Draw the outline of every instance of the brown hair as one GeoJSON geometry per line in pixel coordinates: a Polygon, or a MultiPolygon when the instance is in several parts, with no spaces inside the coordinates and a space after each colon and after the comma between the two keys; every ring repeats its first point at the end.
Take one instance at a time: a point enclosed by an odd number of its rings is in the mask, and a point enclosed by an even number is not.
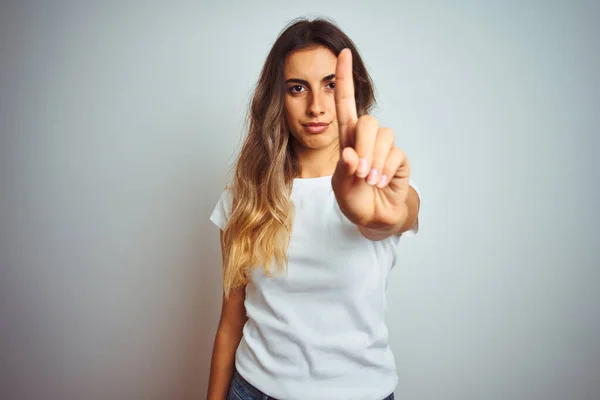
{"type": "Polygon", "coordinates": [[[294,51],[320,45],[330,49],[337,57],[343,48],[348,48],[352,51],[355,94],[358,116],[367,114],[375,103],[373,84],[362,60],[352,40],[332,21],[322,18],[311,20],[300,18],[290,22],[279,35],[268,54],[255,89],[247,118],[248,132],[234,166],[235,172],[231,188],[232,194],[232,212],[223,233],[224,267],[223,275],[225,295],[248,282],[248,273],[252,267],[261,265],[267,274],[271,275],[271,263],[275,260],[277,273],[287,266],[287,253],[294,215],[294,208],[290,196],[293,179],[300,174],[301,167],[290,146],[290,134],[284,117],[285,97],[284,62],[289,53],[294,51]]]}

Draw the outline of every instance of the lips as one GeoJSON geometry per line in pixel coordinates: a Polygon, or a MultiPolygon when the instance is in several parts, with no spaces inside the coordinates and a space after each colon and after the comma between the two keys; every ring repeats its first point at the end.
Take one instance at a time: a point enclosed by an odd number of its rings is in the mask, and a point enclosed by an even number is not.
{"type": "Polygon", "coordinates": [[[330,123],[308,123],[303,125],[305,130],[310,133],[316,134],[324,132],[328,127],[330,123]]]}

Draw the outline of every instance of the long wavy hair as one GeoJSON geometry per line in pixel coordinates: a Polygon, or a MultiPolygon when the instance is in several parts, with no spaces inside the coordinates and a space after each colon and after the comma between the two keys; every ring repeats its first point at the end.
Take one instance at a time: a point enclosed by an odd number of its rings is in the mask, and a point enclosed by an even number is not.
{"type": "Polygon", "coordinates": [[[352,51],[356,106],[359,116],[367,114],[375,103],[373,84],[364,64],[353,42],[333,21],[322,18],[311,20],[300,18],[292,21],[282,30],[272,47],[264,64],[253,95],[246,121],[248,131],[234,165],[234,175],[231,186],[232,212],[223,233],[224,268],[223,273],[224,289],[226,297],[233,290],[243,286],[248,282],[250,269],[261,265],[267,275],[273,275],[272,262],[276,265],[275,274],[287,268],[287,253],[295,212],[290,196],[293,180],[301,174],[301,166],[292,149],[289,129],[284,116],[285,98],[284,61],[291,52],[319,45],[329,48],[337,57],[343,48],[348,48],[352,51]]]}

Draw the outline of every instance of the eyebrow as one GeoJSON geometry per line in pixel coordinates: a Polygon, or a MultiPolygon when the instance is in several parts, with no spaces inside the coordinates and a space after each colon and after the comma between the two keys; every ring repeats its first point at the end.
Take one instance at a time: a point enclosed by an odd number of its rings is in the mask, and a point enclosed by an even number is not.
{"type": "MultiPolygon", "coordinates": [[[[308,82],[308,81],[296,78],[291,78],[286,81],[286,83],[296,83],[301,84],[306,86],[310,86],[308,82]]],[[[320,80],[323,82],[331,80],[335,78],[335,74],[331,74],[326,76],[320,80]]]]}

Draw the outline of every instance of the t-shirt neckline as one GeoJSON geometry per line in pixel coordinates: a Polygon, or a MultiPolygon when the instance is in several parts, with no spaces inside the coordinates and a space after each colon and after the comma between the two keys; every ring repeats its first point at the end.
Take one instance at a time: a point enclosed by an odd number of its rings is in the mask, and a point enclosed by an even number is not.
{"type": "Polygon", "coordinates": [[[305,186],[310,186],[324,184],[330,182],[333,175],[327,175],[323,176],[308,178],[294,178],[293,181],[293,185],[296,186],[300,186],[298,185],[305,186]]]}

